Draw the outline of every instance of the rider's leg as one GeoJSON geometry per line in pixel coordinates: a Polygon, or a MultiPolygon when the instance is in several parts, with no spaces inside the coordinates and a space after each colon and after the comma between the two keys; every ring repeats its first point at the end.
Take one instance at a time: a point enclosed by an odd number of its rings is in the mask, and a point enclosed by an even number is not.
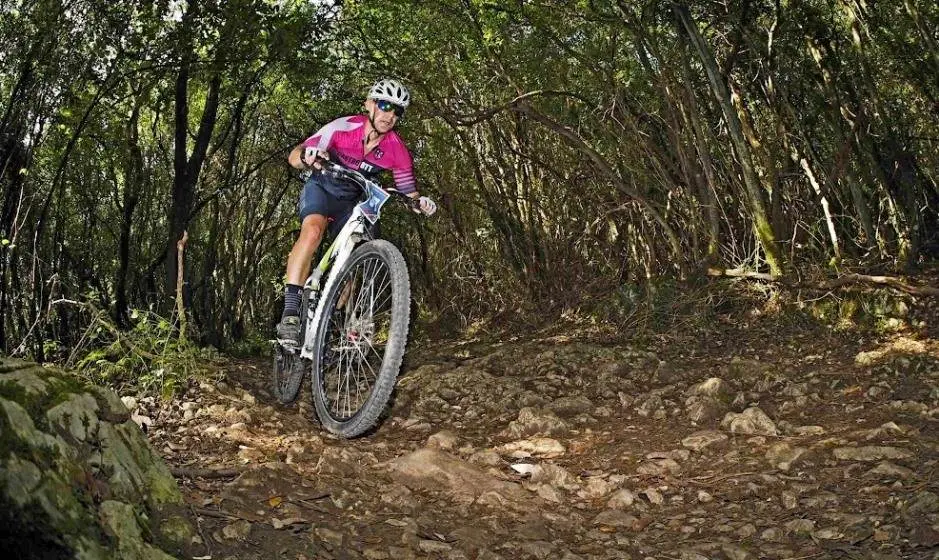
{"type": "Polygon", "coordinates": [[[321,176],[312,176],[305,184],[301,191],[298,206],[298,212],[301,223],[301,231],[288,257],[286,271],[287,280],[284,291],[284,307],[281,320],[276,329],[277,338],[283,340],[291,340],[299,342],[300,330],[300,306],[302,298],[302,285],[309,272],[310,262],[321,240],[326,227],[329,210],[329,197],[322,187],[321,176]]]}
{"type": "Polygon", "coordinates": [[[299,342],[300,328],[300,307],[302,296],[302,285],[309,272],[311,260],[322,239],[325,230],[327,226],[327,218],[321,214],[310,214],[303,219],[300,233],[288,257],[287,266],[287,282],[285,288],[284,305],[281,320],[277,327],[277,338],[299,342]]]}
{"type": "MultiPolygon", "coordinates": [[[[328,179],[322,175],[313,175],[304,185],[298,205],[299,217],[301,221],[301,231],[288,258],[286,274],[288,284],[302,285],[309,275],[311,261],[328,227],[336,228],[336,223],[330,226],[328,217],[339,218],[336,222],[344,223],[350,213],[355,201],[341,201],[325,188],[330,185],[328,179]]],[[[339,229],[329,229],[334,233],[339,229]]]]}
{"type": "Polygon", "coordinates": [[[323,175],[314,175],[304,185],[298,205],[299,216],[301,220],[301,231],[288,257],[286,274],[285,301],[281,320],[277,327],[277,338],[299,341],[300,331],[300,306],[302,298],[302,285],[308,276],[312,259],[321,242],[329,223],[327,216],[339,216],[347,219],[355,200],[341,200],[323,187],[328,185],[323,175]]]}
{"type": "Polygon", "coordinates": [[[328,218],[321,214],[310,214],[303,219],[300,233],[288,257],[287,266],[287,284],[302,285],[309,274],[311,261],[320,243],[328,225],[328,218]]]}

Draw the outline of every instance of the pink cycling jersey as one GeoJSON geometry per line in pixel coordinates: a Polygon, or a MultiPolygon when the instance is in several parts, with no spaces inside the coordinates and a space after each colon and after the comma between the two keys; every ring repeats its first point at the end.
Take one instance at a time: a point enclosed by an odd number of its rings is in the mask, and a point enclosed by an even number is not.
{"type": "Polygon", "coordinates": [[[383,136],[376,147],[367,154],[364,154],[364,136],[368,117],[364,115],[355,115],[336,119],[323,127],[302,143],[304,147],[313,147],[329,153],[332,160],[337,161],[348,168],[357,170],[368,176],[374,176],[383,171],[391,170],[397,190],[405,194],[414,192],[416,188],[413,173],[412,157],[400,137],[395,131],[391,131],[383,136]]]}

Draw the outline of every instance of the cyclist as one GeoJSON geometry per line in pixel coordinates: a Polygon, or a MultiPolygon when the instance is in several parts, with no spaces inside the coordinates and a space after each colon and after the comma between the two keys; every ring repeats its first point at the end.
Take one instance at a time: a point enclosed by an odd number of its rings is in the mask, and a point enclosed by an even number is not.
{"type": "MultiPolygon", "coordinates": [[[[329,159],[368,176],[374,176],[383,171],[392,171],[396,190],[419,200],[420,211],[429,216],[436,211],[436,204],[428,197],[419,195],[414,182],[411,156],[403,141],[394,129],[410,103],[410,94],[402,84],[392,79],[382,79],[371,87],[365,101],[365,114],[342,117],[332,121],[292,150],[288,157],[289,164],[296,169],[322,168],[317,158],[329,159]]],[[[361,193],[360,188],[320,173],[315,173],[305,182],[298,205],[301,230],[287,260],[284,310],[276,331],[278,339],[299,342],[300,327],[299,312],[303,283],[309,274],[311,261],[327,229],[333,233],[338,232],[349,217],[361,193]]]]}

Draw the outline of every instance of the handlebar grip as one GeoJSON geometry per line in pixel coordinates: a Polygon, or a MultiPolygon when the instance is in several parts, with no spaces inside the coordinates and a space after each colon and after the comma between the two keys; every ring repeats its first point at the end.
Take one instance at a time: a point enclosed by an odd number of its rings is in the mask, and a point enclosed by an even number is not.
{"type": "Polygon", "coordinates": [[[415,211],[420,212],[420,205],[419,200],[402,193],[394,188],[385,188],[386,191],[394,195],[395,195],[411,209],[415,211]]]}
{"type": "Polygon", "coordinates": [[[325,167],[325,164],[330,164],[335,166],[328,157],[323,157],[319,154],[323,153],[318,148],[311,146],[306,146],[301,157],[301,163],[305,166],[308,158],[312,157],[312,163],[309,167],[314,167],[317,162],[321,163],[321,167],[325,167]]]}

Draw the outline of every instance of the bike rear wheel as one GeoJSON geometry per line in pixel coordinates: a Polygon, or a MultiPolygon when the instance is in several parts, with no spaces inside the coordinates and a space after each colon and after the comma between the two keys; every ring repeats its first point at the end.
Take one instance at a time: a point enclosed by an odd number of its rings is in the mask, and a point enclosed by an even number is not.
{"type": "Polygon", "coordinates": [[[405,349],[410,311],[410,288],[406,264],[399,250],[387,240],[375,240],[363,244],[355,249],[324,297],[324,308],[317,327],[313,359],[313,401],[318,418],[329,432],[348,439],[362,434],[374,425],[385,408],[391,395],[405,349]]]}
{"type": "Polygon", "coordinates": [[[292,351],[284,349],[280,344],[274,343],[274,359],[272,375],[272,392],[280,404],[289,404],[295,401],[298,395],[305,369],[304,360],[300,357],[298,349],[292,351]]]}
{"type": "MultiPolygon", "coordinates": [[[[272,393],[279,402],[284,405],[291,404],[297,399],[304,375],[309,365],[309,361],[300,357],[300,348],[286,348],[278,342],[274,342],[274,358],[272,372],[272,393]]],[[[304,290],[301,301],[300,310],[300,317],[301,323],[299,340],[304,341],[304,334],[307,324],[307,317],[310,294],[309,290],[304,290]]]]}

